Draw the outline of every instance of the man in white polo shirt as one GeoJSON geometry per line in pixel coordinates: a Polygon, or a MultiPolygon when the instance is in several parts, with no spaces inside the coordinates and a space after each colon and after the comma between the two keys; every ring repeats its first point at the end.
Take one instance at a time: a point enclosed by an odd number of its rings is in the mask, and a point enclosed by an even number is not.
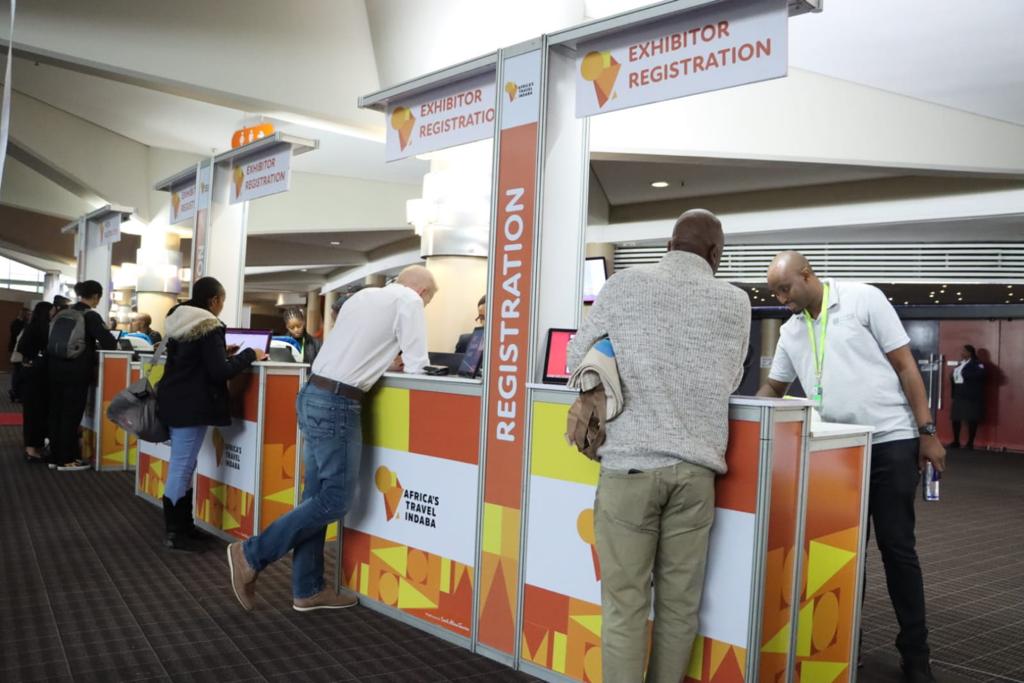
{"type": "Polygon", "coordinates": [[[929,683],[935,680],[930,668],[922,574],[915,547],[915,491],[926,459],[940,471],[944,469],[945,450],[936,436],[922,378],[909,346],[910,340],[892,306],[881,291],[867,284],[818,279],[805,257],[797,252],[783,252],[776,257],[768,271],[768,285],[775,297],[795,315],[783,326],[767,383],[758,391],[759,396],[781,397],[797,377],[825,421],[874,426],[869,501],[869,513],[884,565],[889,593],[901,628],[895,644],[901,654],[904,674],[911,683],[929,683]]]}

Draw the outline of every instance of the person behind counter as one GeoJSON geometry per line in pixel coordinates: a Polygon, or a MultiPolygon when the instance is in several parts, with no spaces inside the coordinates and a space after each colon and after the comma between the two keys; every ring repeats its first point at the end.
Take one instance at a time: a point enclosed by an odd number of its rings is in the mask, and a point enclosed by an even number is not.
{"type": "MultiPolygon", "coordinates": [[[[455,353],[466,353],[470,341],[473,335],[473,331],[459,335],[455,349],[455,353]]],[[[478,314],[475,320],[478,326],[483,326],[486,319],[486,294],[478,300],[477,310],[478,314]]]]}
{"type": "Polygon", "coordinates": [[[302,356],[302,362],[312,364],[321,348],[321,342],[309,334],[306,328],[306,321],[303,311],[295,306],[286,310],[284,314],[284,322],[289,335],[299,343],[302,356]]]}
{"type": "Polygon", "coordinates": [[[134,317],[131,326],[130,331],[145,334],[154,346],[161,342],[163,338],[159,332],[152,328],[152,319],[150,315],[145,313],[137,313],[134,317]]]}
{"type": "Polygon", "coordinates": [[[253,362],[267,358],[263,351],[249,348],[231,357],[225,341],[225,327],[218,317],[224,306],[226,291],[216,278],[203,277],[193,285],[191,299],[171,310],[165,322],[168,344],[164,374],[157,388],[158,414],[169,429],[171,437],[171,454],[163,502],[165,526],[165,546],[171,550],[197,551],[203,548],[197,543],[207,536],[195,528],[192,516],[192,481],[198,454],[209,426],[227,426],[231,424],[227,380],[245,371],[253,362]]]}
{"type": "Polygon", "coordinates": [[[601,566],[602,666],[604,681],[644,681],[644,665],[650,651],[646,680],[652,683],[676,683],[682,679],[695,640],[715,504],[715,475],[727,472],[728,400],[741,381],[752,312],[747,294],[715,276],[723,252],[724,236],[720,221],[709,211],[697,209],[683,213],[675,224],[669,250],[658,264],[627,269],[609,278],[568,350],[569,367],[578,367],[594,343],[607,335],[613,346],[623,392],[623,412],[607,425],[607,441],[597,450],[601,460],[595,517],[596,546],[601,566]],[[649,651],[647,622],[650,612],[652,571],[654,583],[655,616],[649,651]]]}
{"type": "Polygon", "coordinates": [[[965,345],[962,350],[959,365],[953,370],[951,379],[952,405],[952,423],[954,440],[948,447],[959,449],[962,422],[968,422],[968,439],[965,446],[969,450],[973,450],[979,423],[984,419],[985,366],[979,361],[975,346],[965,345]]]}
{"type": "Polygon", "coordinates": [[[945,449],[936,437],[923,380],[910,348],[910,340],[895,310],[880,289],[861,283],[819,279],[804,255],[789,250],[776,256],[767,272],[767,282],[774,296],[794,314],[782,327],[767,382],[757,391],[759,396],[782,397],[793,380],[798,378],[808,397],[816,403],[823,421],[873,426],[868,514],[885,569],[888,590],[900,628],[896,641],[905,678],[909,683],[931,683],[935,680],[930,664],[923,577],[915,545],[915,491],[927,460],[941,473],[945,464],[945,449]]]}
{"type": "Polygon", "coordinates": [[[402,271],[395,282],[382,288],[366,288],[350,297],[340,312],[337,322],[313,365],[311,376],[298,395],[296,408],[304,441],[305,484],[302,502],[290,512],[273,522],[263,533],[227,547],[227,553],[232,590],[245,611],[254,609],[255,582],[260,571],[293,550],[292,589],[295,611],[348,608],[359,603],[355,595],[345,590],[340,594],[324,587],[324,547],[327,524],[343,517],[354,494],[362,451],[361,426],[361,402],[365,393],[381,377],[401,350],[406,373],[421,373],[428,362],[424,308],[432,300],[438,289],[431,272],[421,266],[412,266],[402,271]]]}
{"type": "Polygon", "coordinates": [[[18,343],[17,350],[23,357],[19,391],[23,401],[23,435],[26,461],[40,463],[44,462],[42,454],[47,434],[48,420],[48,383],[46,365],[46,355],[49,327],[53,313],[53,304],[44,301],[36,304],[31,318],[18,343]]]}
{"type": "Polygon", "coordinates": [[[97,349],[112,350],[116,348],[116,340],[106,327],[101,316],[93,310],[101,301],[103,289],[99,282],[88,280],[75,284],[78,302],[54,315],[47,341],[47,371],[49,390],[50,467],[63,471],[79,471],[89,469],[92,465],[82,459],[79,429],[85,410],[89,392],[89,385],[95,381],[98,366],[97,349]]]}

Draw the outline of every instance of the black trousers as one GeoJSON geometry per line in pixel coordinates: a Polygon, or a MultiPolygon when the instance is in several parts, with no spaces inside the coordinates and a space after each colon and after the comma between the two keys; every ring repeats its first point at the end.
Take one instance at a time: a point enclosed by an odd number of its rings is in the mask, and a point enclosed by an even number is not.
{"type": "MultiPolygon", "coordinates": [[[[974,421],[968,421],[968,439],[967,444],[969,448],[973,448],[975,439],[978,429],[978,422],[974,421]]],[[[954,444],[960,444],[961,424],[963,423],[959,420],[952,421],[954,440],[954,444]]]]}
{"type": "Polygon", "coordinates": [[[22,374],[19,392],[23,402],[23,436],[25,448],[43,448],[49,429],[49,409],[48,398],[49,394],[48,379],[44,367],[26,367],[22,367],[22,374]]]}
{"type": "Polygon", "coordinates": [[[86,407],[89,384],[84,382],[51,380],[49,386],[49,434],[51,441],[51,460],[58,464],[65,464],[81,457],[79,429],[86,407]]]}
{"type": "Polygon", "coordinates": [[[872,449],[872,456],[869,501],[869,515],[885,570],[887,586],[900,629],[896,642],[897,648],[905,658],[916,660],[929,655],[922,572],[915,546],[915,498],[920,478],[918,467],[919,438],[877,444],[872,449]]]}

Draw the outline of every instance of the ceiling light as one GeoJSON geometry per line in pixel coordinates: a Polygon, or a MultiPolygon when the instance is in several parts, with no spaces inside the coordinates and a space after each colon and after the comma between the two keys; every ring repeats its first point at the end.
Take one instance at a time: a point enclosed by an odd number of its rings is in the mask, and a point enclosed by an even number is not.
{"type": "Polygon", "coordinates": [[[890,301],[893,301],[893,297],[888,297],[889,302],[890,301]]]}
{"type": "Polygon", "coordinates": [[[668,187],[669,183],[666,181],[655,181],[650,183],[651,187],[655,188],[659,188],[659,189],[668,187]]]}
{"type": "Polygon", "coordinates": [[[1013,287],[1012,283],[1011,285],[1007,285],[1008,290],[1009,289],[1012,289],[1013,287]]]}
{"type": "Polygon", "coordinates": [[[330,244],[332,246],[338,246],[342,243],[339,241],[331,241],[330,244]]]}
{"type": "Polygon", "coordinates": [[[907,305],[909,304],[909,301],[905,301],[904,304],[907,305]]]}
{"type": "Polygon", "coordinates": [[[958,301],[962,301],[962,297],[958,297],[957,300],[958,301]]]}
{"type": "Polygon", "coordinates": [[[308,269],[307,268],[303,268],[302,270],[301,268],[301,272],[308,272],[308,269]]]}
{"type": "Polygon", "coordinates": [[[956,294],[958,297],[961,296],[961,292],[956,292],[956,294]]]}

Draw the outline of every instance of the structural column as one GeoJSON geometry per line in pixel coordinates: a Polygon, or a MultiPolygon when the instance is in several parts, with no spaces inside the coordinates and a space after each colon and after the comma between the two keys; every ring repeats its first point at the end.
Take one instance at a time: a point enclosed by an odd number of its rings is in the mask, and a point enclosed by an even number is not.
{"type": "Polygon", "coordinates": [[[320,305],[320,293],[318,289],[307,291],[306,320],[306,327],[307,331],[310,335],[314,335],[318,334],[323,326],[323,315],[320,305]]]}
{"type": "Polygon", "coordinates": [[[157,229],[151,229],[143,234],[141,247],[137,252],[138,273],[137,290],[137,308],[140,313],[148,314],[152,320],[152,328],[162,332],[167,313],[177,302],[178,294],[182,291],[179,276],[181,267],[180,236],[174,232],[157,229]]]}

